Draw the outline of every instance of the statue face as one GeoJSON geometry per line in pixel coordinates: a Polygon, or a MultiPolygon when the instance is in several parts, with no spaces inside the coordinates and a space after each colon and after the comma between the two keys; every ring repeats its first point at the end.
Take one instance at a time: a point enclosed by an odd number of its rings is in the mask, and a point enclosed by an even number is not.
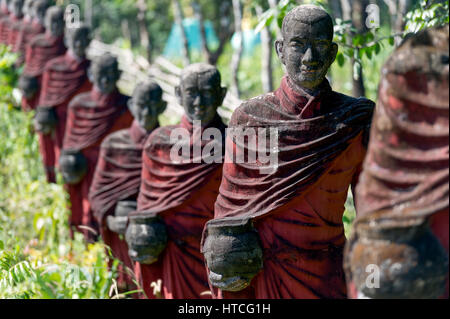
{"type": "Polygon", "coordinates": [[[116,88],[116,84],[120,76],[120,73],[117,67],[109,65],[105,66],[101,66],[94,67],[93,78],[93,82],[97,89],[102,93],[107,94],[113,92],[116,88]]]}
{"type": "Polygon", "coordinates": [[[135,93],[130,101],[130,110],[133,115],[135,119],[139,124],[139,126],[149,131],[156,127],[158,120],[158,115],[162,113],[166,106],[166,102],[160,99],[157,95],[147,91],[142,90],[135,93]]]}
{"type": "Polygon", "coordinates": [[[276,41],[276,50],[282,62],[285,66],[288,74],[293,83],[302,88],[313,90],[319,86],[325,78],[328,70],[331,65],[335,60],[338,48],[337,45],[328,39],[327,27],[325,23],[317,22],[311,25],[303,23],[297,20],[293,20],[292,23],[287,30],[283,30],[283,41],[276,41]]]}
{"type": "Polygon", "coordinates": [[[11,12],[17,17],[22,17],[23,15],[22,13],[23,3],[24,5],[23,0],[13,0],[11,3],[11,12]]]}
{"type": "Polygon", "coordinates": [[[74,32],[70,37],[69,35],[68,43],[68,47],[71,52],[78,57],[84,57],[86,52],[86,50],[89,45],[90,40],[88,36],[87,36],[85,32],[74,32]]]}
{"type": "Polygon", "coordinates": [[[209,73],[197,73],[193,72],[182,78],[180,86],[176,88],[176,94],[179,100],[180,104],[184,107],[185,113],[190,121],[199,120],[201,121],[201,125],[204,126],[210,123],[216,115],[217,109],[222,103],[226,94],[226,88],[222,88],[218,82],[209,73]]]}
{"type": "Polygon", "coordinates": [[[37,20],[39,23],[43,25],[44,23],[47,7],[48,6],[40,2],[36,2],[36,3],[31,10],[33,13],[31,14],[33,18],[37,20]]]}
{"type": "Polygon", "coordinates": [[[27,16],[31,17],[33,14],[32,10],[33,6],[34,0],[25,0],[23,7],[23,13],[26,17],[27,16]]]}
{"type": "Polygon", "coordinates": [[[58,15],[47,15],[45,18],[45,26],[46,30],[52,34],[52,35],[57,37],[62,35],[64,31],[64,20],[58,15]]]}

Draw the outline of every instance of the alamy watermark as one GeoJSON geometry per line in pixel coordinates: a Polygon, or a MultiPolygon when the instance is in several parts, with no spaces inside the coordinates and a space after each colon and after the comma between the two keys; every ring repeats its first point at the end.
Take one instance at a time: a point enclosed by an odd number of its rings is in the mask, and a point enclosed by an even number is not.
{"type": "Polygon", "coordinates": [[[269,174],[275,172],[278,166],[279,147],[278,149],[279,135],[278,128],[274,127],[267,128],[241,127],[226,128],[226,145],[227,153],[224,157],[222,145],[223,137],[222,132],[218,129],[213,127],[207,128],[202,132],[201,121],[193,120],[193,135],[186,128],[177,128],[172,131],[170,137],[170,141],[173,145],[170,152],[170,158],[173,163],[199,163],[203,162],[208,164],[217,163],[236,163],[240,164],[244,163],[257,165],[261,174],[269,174]]]}

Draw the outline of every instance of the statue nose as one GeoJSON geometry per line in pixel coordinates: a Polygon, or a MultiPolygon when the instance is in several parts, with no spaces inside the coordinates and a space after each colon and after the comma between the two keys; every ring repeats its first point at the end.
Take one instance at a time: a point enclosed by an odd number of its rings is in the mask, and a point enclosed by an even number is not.
{"type": "Polygon", "coordinates": [[[312,47],[308,47],[302,59],[303,64],[308,65],[316,65],[317,63],[317,61],[315,59],[315,57],[314,52],[312,47]]]}
{"type": "Polygon", "coordinates": [[[195,106],[199,106],[201,102],[201,99],[199,95],[198,94],[194,100],[193,105],[195,106]]]}

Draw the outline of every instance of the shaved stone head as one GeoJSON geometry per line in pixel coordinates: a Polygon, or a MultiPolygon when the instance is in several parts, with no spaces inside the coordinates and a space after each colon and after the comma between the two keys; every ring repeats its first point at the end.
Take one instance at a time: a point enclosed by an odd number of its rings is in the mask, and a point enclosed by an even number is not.
{"type": "Polygon", "coordinates": [[[49,32],[54,36],[60,36],[63,34],[64,30],[64,11],[61,7],[57,6],[50,6],[46,12],[45,19],[45,27],[47,31],[48,32],[49,32]]]}
{"type": "Polygon", "coordinates": [[[285,66],[289,77],[292,83],[301,91],[305,91],[313,95],[324,81],[329,68],[334,61],[338,51],[338,47],[336,43],[332,42],[333,36],[333,25],[332,20],[329,14],[318,6],[310,5],[301,5],[293,9],[285,16],[282,26],[282,39],[275,42],[275,47],[278,55],[281,61],[285,66]]]}
{"type": "Polygon", "coordinates": [[[86,52],[87,47],[88,47],[91,40],[90,29],[87,25],[82,24],[76,28],[70,28],[66,29],[65,38],[66,36],[66,45],[73,54],[78,57],[84,57],[86,52]]]}
{"type": "Polygon", "coordinates": [[[155,81],[146,81],[138,84],[134,90],[132,97],[129,103],[129,108],[135,119],[141,127],[149,131],[156,127],[158,120],[158,116],[165,110],[167,103],[161,99],[163,92],[160,86],[155,81]]]}
{"type": "Polygon", "coordinates": [[[94,86],[98,89],[103,93],[108,94],[116,89],[116,84],[120,77],[120,72],[118,62],[116,57],[108,53],[106,53],[99,57],[94,60],[91,71],[92,71],[93,80],[94,86]]]}
{"type": "Polygon", "coordinates": [[[227,90],[221,87],[221,77],[220,73],[216,67],[205,63],[197,63],[187,66],[182,72],[180,81],[180,85],[175,88],[175,92],[180,104],[184,107],[186,116],[192,122],[195,120],[201,121],[202,127],[207,125],[216,117],[217,108],[223,103],[227,90]]]}
{"type": "Polygon", "coordinates": [[[33,2],[32,13],[30,14],[33,18],[37,20],[42,24],[44,24],[44,20],[45,18],[46,12],[50,5],[48,0],[37,0],[33,2]]]}
{"type": "Polygon", "coordinates": [[[334,33],[334,29],[332,19],[330,15],[326,11],[319,7],[314,5],[303,5],[296,7],[287,13],[285,17],[282,24],[282,34],[292,32],[292,29],[296,27],[296,22],[311,26],[314,24],[319,24],[323,25],[322,30],[326,34],[326,38],[331,41],[333,38],[334,33]]]}

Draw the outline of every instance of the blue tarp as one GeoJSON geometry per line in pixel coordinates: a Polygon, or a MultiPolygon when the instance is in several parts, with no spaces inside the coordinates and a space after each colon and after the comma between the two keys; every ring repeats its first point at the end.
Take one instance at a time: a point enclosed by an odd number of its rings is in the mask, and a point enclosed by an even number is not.
{"type": "MultiPolygon", "coordinates": [[[[193,51],[201,51],[200,25],[197,19],[191,18],[187,18],[183,20],[183,24],[188,40],[189,49],[193,51]]],[[[170,58],[173,57],[180,57],[182,50],[181,31],[179,27],[175,23],[173,26],[164,50],[163,55],[170,58]]],[[[219,41],[214,31],[213,24],[209,21],[205,21],[205,29],[207,41],[210,48],[215,48],[219,45],[219,41]]]]}
{"type": "MultiPolygon", "coordinates": [[[[192,51],[201,51],[201,44],[200,29],[198,20],[193,18],[184,18],[183,24],[188,40],[189,49],[192,51]]],[[[181,34],[180,30],[176,24],[174,24],[171,31],[164,50],[163,54],[165,57],[172,58],[181,57],[182,47],[181,34]]],[[[251,55],[255,47],[261,43],[260,34],[256,34],[253,30],[243,30],[244,40],[244,55],[251,55]]],[[[214,30],[212,23],[209,21],[205,21],[205,29],[208,45],[213,51],[219,45],[219,41],[214,30]]],[[[234,34],[231,40],[232,47],[235,49],[239,46],[239,38],[238,34],[234,34]]]]}

